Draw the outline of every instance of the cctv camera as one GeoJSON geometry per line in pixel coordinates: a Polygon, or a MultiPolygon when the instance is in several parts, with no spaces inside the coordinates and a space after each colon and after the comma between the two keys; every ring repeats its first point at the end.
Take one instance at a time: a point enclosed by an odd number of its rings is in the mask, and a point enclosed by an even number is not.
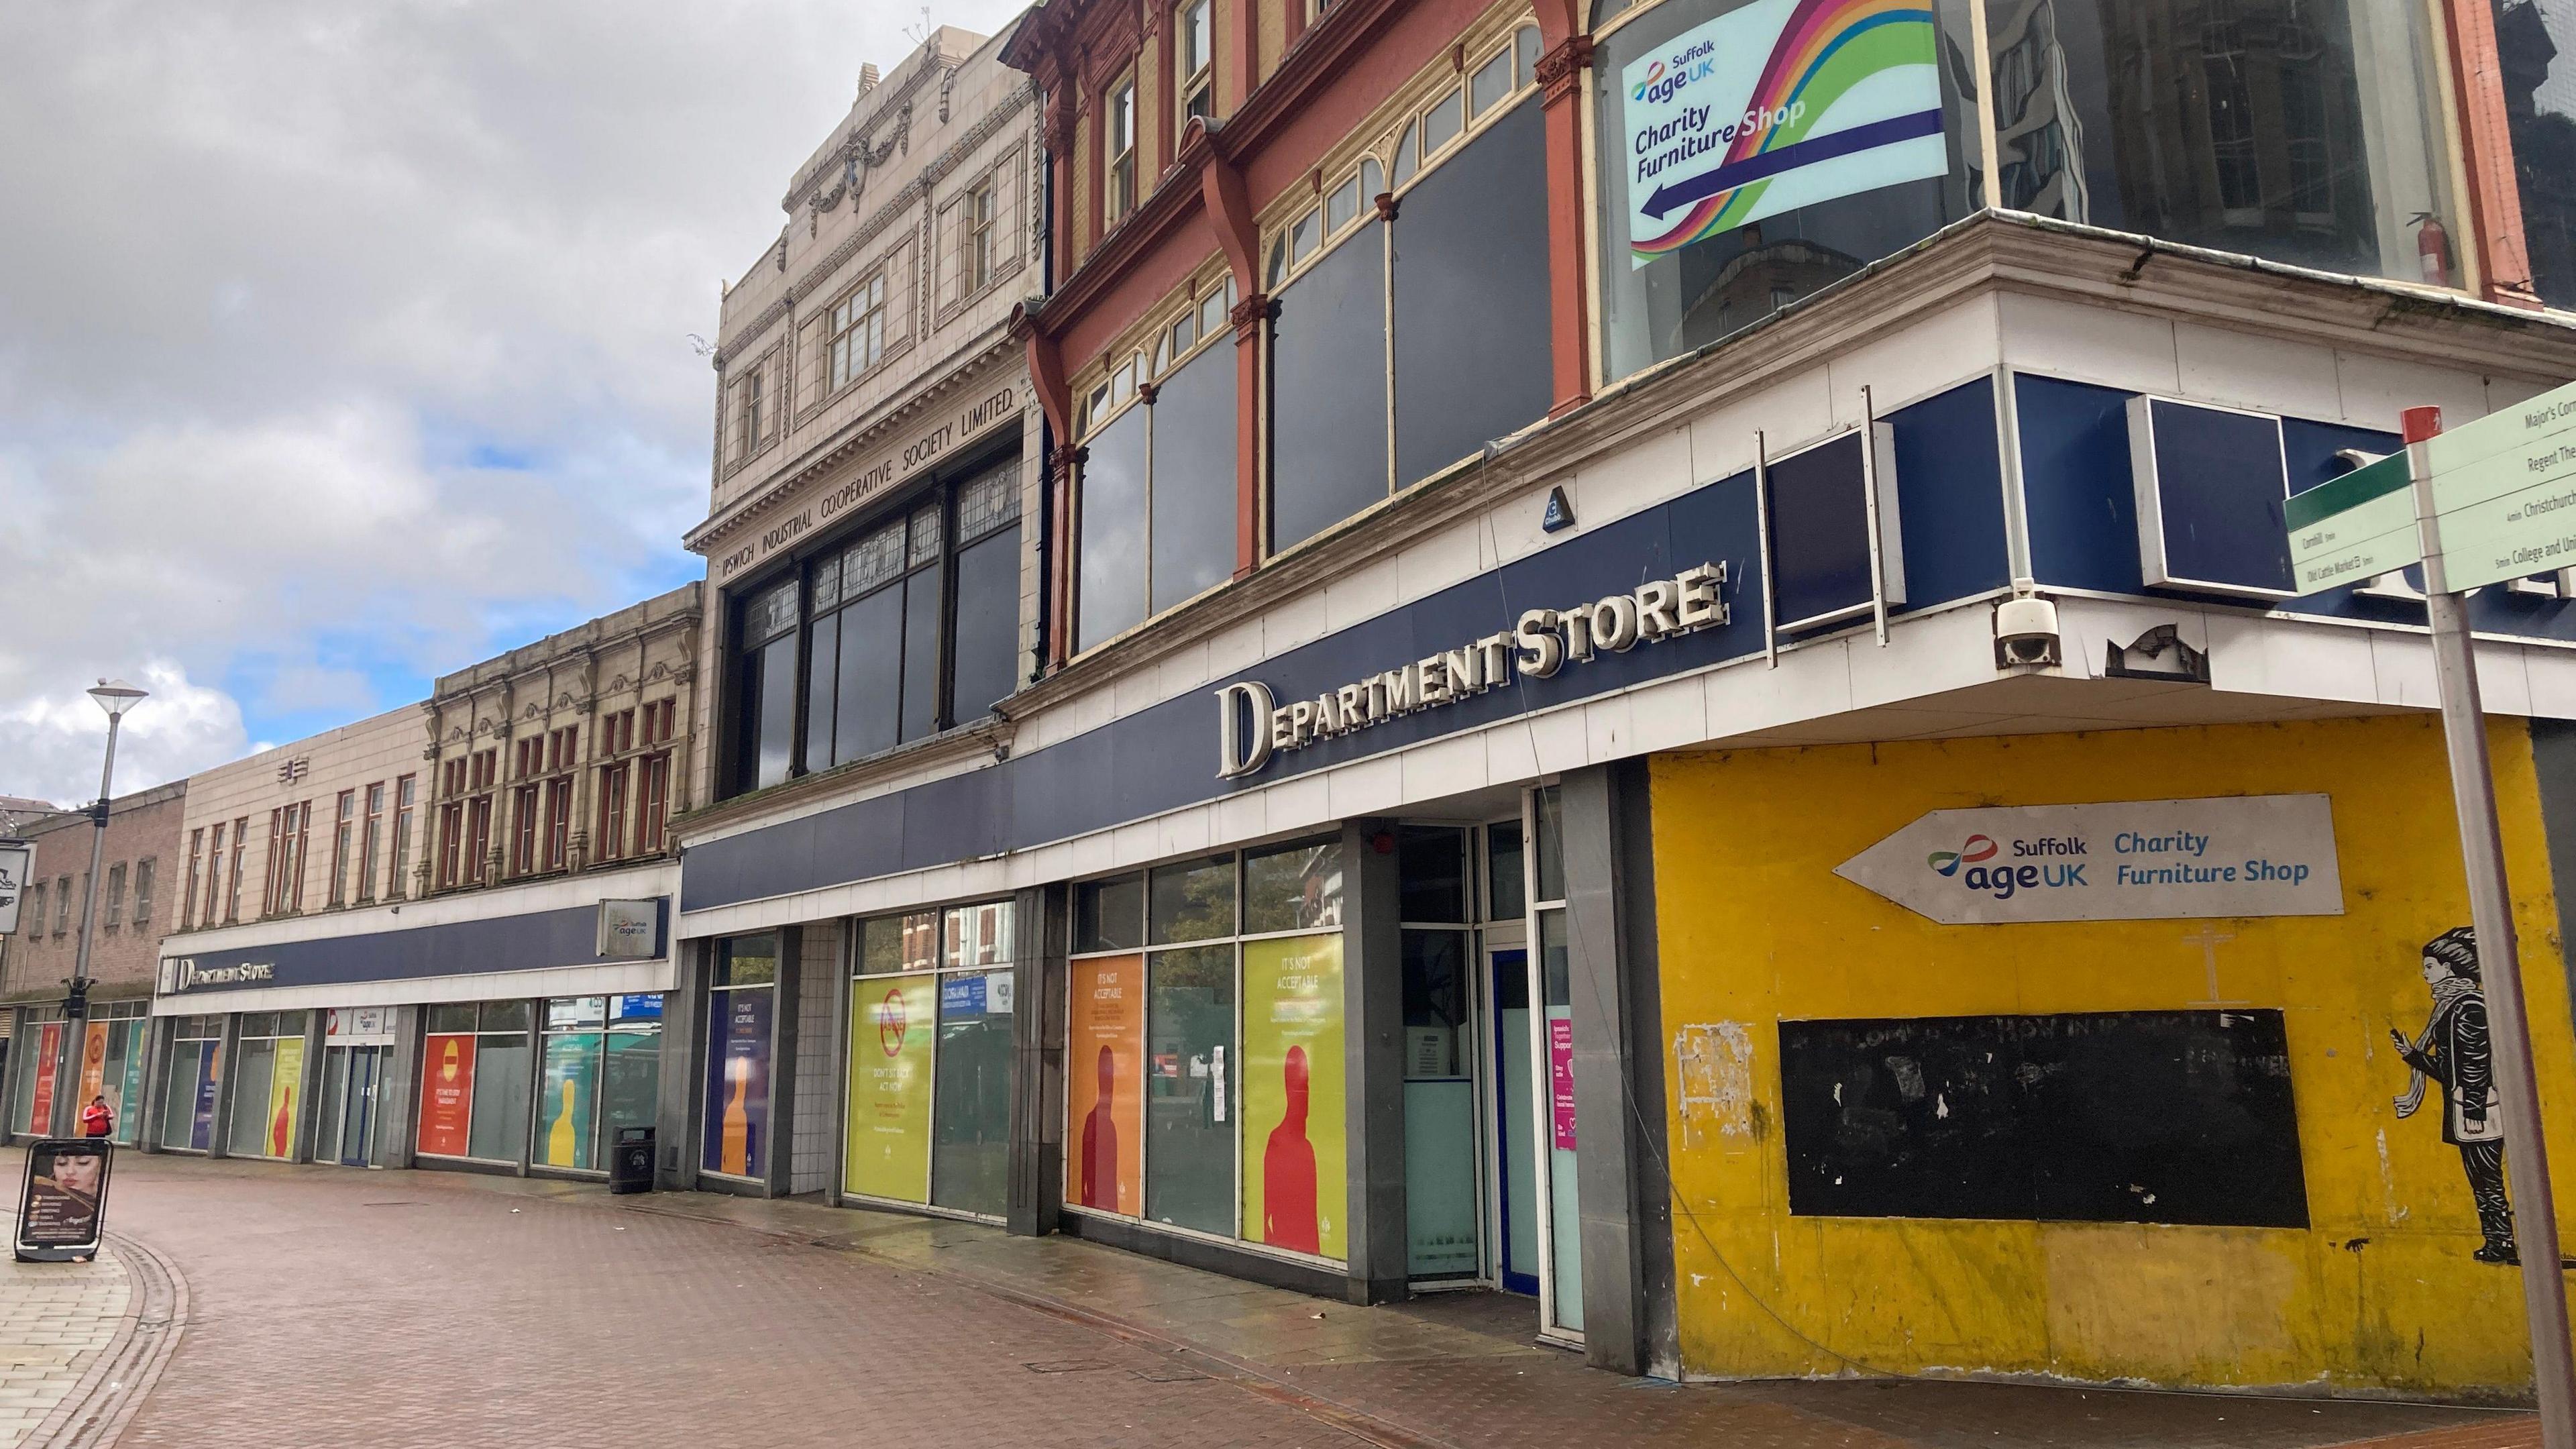
{"type": "Polygon", "coordinates": [[[2024,595],[1999,603],[1995,610],[1994,627],[1997,668],[2052,666],[2060,663],[2060,641],[2057,611],[2049,599],[2024,595]]]}

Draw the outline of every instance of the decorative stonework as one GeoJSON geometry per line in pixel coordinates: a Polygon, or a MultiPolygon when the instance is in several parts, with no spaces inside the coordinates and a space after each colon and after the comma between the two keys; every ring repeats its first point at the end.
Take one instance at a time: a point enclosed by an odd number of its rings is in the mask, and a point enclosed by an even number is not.
{"type": "Polygon", "coordinates": [[[1576,34],[1541,56],[1535,67],[1535,77],[1544,94],[1544,104],[1551,107],[1572,96],[1582,73],[1593,64],[1594,40],[1587,34],[1576,34]]]}

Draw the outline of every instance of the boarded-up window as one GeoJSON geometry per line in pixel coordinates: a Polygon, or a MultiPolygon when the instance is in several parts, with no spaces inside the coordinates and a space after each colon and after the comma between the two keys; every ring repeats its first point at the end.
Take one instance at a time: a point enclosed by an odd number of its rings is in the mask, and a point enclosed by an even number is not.
{"type": "Polygon", "coordinates": [[[1796,1215],[2155,1223],[2212,1226],[2306,1227],[2308,1216],[2283,1014],[2276,1009],[1781,1022],[1783,1113],[1791,1211],[1796,1215]]]}

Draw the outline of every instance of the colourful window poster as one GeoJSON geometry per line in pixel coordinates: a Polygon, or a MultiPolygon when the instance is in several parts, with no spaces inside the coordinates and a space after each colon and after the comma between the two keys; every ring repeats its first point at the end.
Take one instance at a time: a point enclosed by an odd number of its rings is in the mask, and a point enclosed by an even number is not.
{"type": "Polygon", "coordinates": [[[851,1066],[845,1189],[851,1193],[921,1204],[929,1201],[930,1123],[937,981],[929,975],[899,978],[859,977],[853,983],[851,1066]]]}
{"type": "Polygon", "coordinates": [[[1344,1086],[1344,1015],[1341,935],[1336,934],[1245,942],[1243,972],[1243,1236],[1272,1246],[1337,1259],[1345,1257],[1343,1208],[1347,1200],[1344,1086]]]}
{"type": "Polygon", "coordinates": [[[20,1129],[42,1135],[50,1135],[57,1077],[63,1038],[63,1023],[49,1022],[41,1025],[37,1038],[33,1085],[27,1122],[20,1129]]]}
{"type": "Polygon", "coordinates": [[[275,1046],[269,1102],[269,1123],[265,1139],[266,1156],[282,1159],[291,1158],[296,1140],[296,1125],[305,1056],[305,1040],[299,1036],[278,1039],[275,1046]]]}
{"type": "Polygon", "coordinates": [[[714,1015],[708,1059],[702,1158],[703,1170],[739,1177],[758,1178],[765,1174],[769,1104],[772,989],[761,987],[711,992],[714,1015]]]}
{"type": "Polygon", "coordinates": [[[1686,31],[1623,68],[1631,266],[1642,267],[1689,244],[1785,211],[1908,181],[1944,176],[1949,168],[1937,64],[1938,38],[1933,12],[1919,0],[1760,0],[1686,31]]]}
{"type": "Polygon", "coordinates": [[[594,1168],[594,1122],[602,1038],[593,1032],[550,1035],[545,1041],[539,1114],[538,1162],[550,1166],[586,1170],[594,1168]]]}
{"type": "MultiPolygon", "coordinates": [[[[1570,1152],[1576,1150],[1576,1104],[1573,1063],[1573,1024],[1570,1017],[1551,1014],[1547,1022],[1551,1117],[1554,1149],[1570,1152]]],[[[1552,1008],[1552,1013],[1565,1008],[1552,1008]]]]}
{"type": "Polygon", "coordinates": [[[115,1024],[109,1055],[109,1067],[105,1091],[115,1115],[113,1140],[125,1146],[139,1142],[139,1128],[143,1105],[143,1075],[146,1022],[138,1019],[115,1024]]]}
{"type": "Polygon", "coordinates": [[[213,1124],[220,1085],[220,1040],[203,1040],[193,1044],[199,1053],[195,1094],[188,1139],[191,1148],[198,1151],[210,1151],[213,1124]]]}
{"type": "Polygon", "coordinates": [[[1143,956],[1128,955],[1071,961],[1066,1062],[1067,1121],[1065,1197],[1069,1204],[1134,1216],[1142,1211],[1143,1058],[1145,992],[1143,956]]]}
{"type": "Polygon", "coordinates": [[[427,1155],[458,1157],[467,1156],[477,1038],[469,1032],[426,1036],[418,1138],[419,1151],[427,1155]]]}

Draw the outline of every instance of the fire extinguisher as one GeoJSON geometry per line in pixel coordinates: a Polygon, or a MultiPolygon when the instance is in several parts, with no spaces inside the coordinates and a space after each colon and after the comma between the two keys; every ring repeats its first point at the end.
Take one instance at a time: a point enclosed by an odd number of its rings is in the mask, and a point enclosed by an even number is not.
{"type": "Polygon", "coordinates": [[[2410,219],[2417,227],[2417,244],[2421,277],[2426,284],[2439,287],[2449,285],[2449,239],[2446,227],[2430,212],[2418,212],[2410,219]]]}

